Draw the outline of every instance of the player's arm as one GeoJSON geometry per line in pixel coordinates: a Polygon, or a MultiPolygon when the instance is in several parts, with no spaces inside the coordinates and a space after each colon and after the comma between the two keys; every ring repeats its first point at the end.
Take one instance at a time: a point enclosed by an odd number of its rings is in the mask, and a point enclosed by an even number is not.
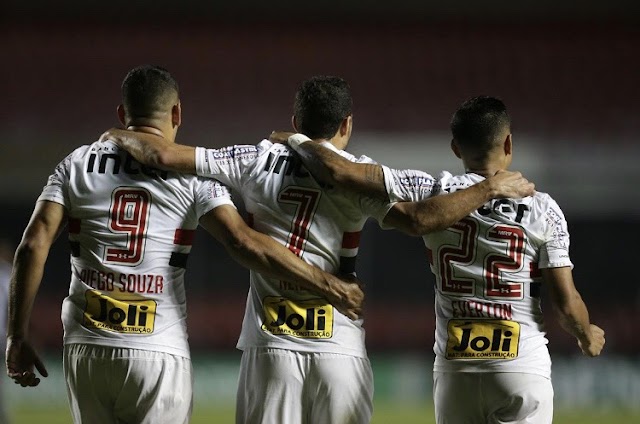
{"type": "Polygon", "coordinates": [[[567,267],[543,268],[541,270],[544,283],[549,289],[554,310],[562,328],[577,339],[579,346],[585,355],[592,357],[599,355],[605,343],[604,332],[600,327],[590,323],[589,314],[585,304],[574,284],[571,268],[567,267]]]}
{"type": "MultiPolygon", "coordinates": [[[[526,180],[519,172],[502,171],[467,189],[429,198],[418,202],[404,202],[396,203],[386,216],[383,222],[387,226],[396,228],[408,234],[418,236],[448,228],[490,200],[496,198],[519,198],[531,195],[534,191],[534,185],[526,180]]],[[[389,200],[385,183],[384,173],[381,165],[357,163],[347,159],[300,134],[288,138],[291,147],[298,153],[306,167],[315,178],[359,193],[366,196],[389,200]]]]}
{"type": "Polygon", "coordinates": [[[248,227],[235,208],[229,205],[222,205],[211,210],[200,219],[200,224],[212,235],[223,244],[232,257],[242,265],[269,277],[284,280],[320,294],[343,313],[354,320],[361,314],[362,303],[364,295],[358,281],[349,277],[339,278],[304,262],[288,249],[267,235],[258,232],[248,227]]]}
{"type": "Polygon", "coordinates": [[[436,231],[441,231],[453,225],[492,199],[504,197],[520,198],[533,194],[533,185],[523,178],[519,172],[512,172],[502,171],[466,189],[457,191],[453,193],[434,196],[427,199],[415,202],[396,202],[383,221],[384,225],[395,228],[410,235],[421,236],[436,231]]]}
{"type": "Polygon", "coordinates": [[[329,149],[301,134],[296,134],[288,138],[288,144],[299,156],[307,169],[315,179],[321,181],[355,191],[365,196],[387,200],[389,199],[385,185],[384,176],[381,165],[376,164],[352,162],[329,149]]]}
{"type": "Polygon", "coordinates": [[[6,364],[8,376],[24,387],[38,385],[40,380],[33,371],[34,366],[44,378],[48,375],[45,367],[28,341],[28,327],[34,301],[42,279],[45,264],[51,246],[64,226],[65,222],[65,210],[63,206],[57,203],[46,201],[38,201],[36,205],[34,211],[15,254],[10,285],[6,364]]]}
{"type": "Polygon", "coordinates": [[[102,134],[100,141],[111,140],[130,153],[138,162],[151,167],[165,170],[191,174],[196,174],[195,147],[173,143],[159,136],[152,134],[134,131],[113,128],[102,134]]]}

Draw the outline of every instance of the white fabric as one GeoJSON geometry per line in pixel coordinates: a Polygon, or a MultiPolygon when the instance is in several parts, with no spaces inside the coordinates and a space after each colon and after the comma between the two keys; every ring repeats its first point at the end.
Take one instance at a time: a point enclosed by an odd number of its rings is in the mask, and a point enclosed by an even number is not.
{"type": "MultiPolygon", "coordinates": [[[[388,212],[390,205],[329,187],[314,180],[288,146],[264,140],[257,145],[241,145],[218,149],[196,148],[196,167],[198,175],[214,178],[239,192],[252,219],[254,228],[278,240],[307,262],[331,273],[353,271],[359,244],[359,235],[368,217],[373,216],[380,220],[388,212]]],[[[282,281],[273,280],[251,271],[251,283],[238,348],[267,347],[310,352],[327,352],[366,357],[362,320],[353,321],[336,310],[323,299],[312,293],[282,281]]],[[[344,158],[361,163],[374,163],[367,157],[356,158],[345,151],[338,151],[344,158]]]]}
{"type": "Polygon", "coordinates": [[[434,372],[434,399],[436,424],[551,424],[553,417],[553,387],[550,379],[542,376],[523,373],[476,373],[434,372]]]}
{"type": "Polygon", "coordinates": [[[288,145],[293,149],[297,151],[298,147],[303,143],[307,141],[308,141],[312,140],[304,134],[297,133],[295,134],[294,134],[288,138],[288,145]]]}
{"type": "MultiPolygon", "coordinates": [[[[538,268],[572,266],[568,253],[569,239],[566,221],[556,202],[548,194],[537,192],[534,196],[521,199],[498,199],[491,201],[451,228],[424,236],[424,242],[429,251],[432,272],[436,275],[436,316],[435,371],[500,372],[524,372],[549,377],[551,364],[544,329],[539,293],[541,279],[538,268]]],[[[436,179],[421,171],[397,171],[384,167],[385,181],[392,200],[418,201],[437,194],[447,193],[466,188],[485,179],[477,174],[452,175],[446,172],[436,179]]]]}
{"type": "Polygon", "coordinates": [[[70,291],[62,306],[65,343],[82,343],[158,351],[189,357],[186,324],[186,307],[183,265],[172,260],[185,257],[192,250],[189,235],[196,229],[201,216],[215,207],[233,204],[225,186],[211,180],[165,172],[143,167],[110,141],[79,147],[57,166],[38,200],[56,202],[65,206],[69,219],[69,240],[72,246],[70,291]]]}
{"type": "Polygon", "coordinates": [[[261,348],[250,348],[243,351],[238,389],[236,424],[315,424],[323,423],[344,424],[369,424],[372,415],[373,376],[370,364],[368,359],[339,354],[298,352],[288,350],[261,348]]]}
{"type": "Polygon", "coordinates": [[[159,352],[122,348],[76,344],[67,344],[64,348],[64,370],[72,416],[75,424],[113,424],[117,423],[144,424],[185,424],[189,422],[192,410],[192,397],[193,373],[190,359],[180,356],[159,352]]]}

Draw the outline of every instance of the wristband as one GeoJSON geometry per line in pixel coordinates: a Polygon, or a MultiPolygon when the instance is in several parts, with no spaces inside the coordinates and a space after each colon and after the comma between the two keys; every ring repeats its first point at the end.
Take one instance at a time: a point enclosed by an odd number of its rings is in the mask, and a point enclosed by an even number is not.
{"type": "Polygon", "coordinates": [[[298,133],[288,137],[288,145],[295,150],[297,150],[298,146],[305,142],[310,141],[311,141],[311,139],[305,135],[300,133],[298,133]]]}

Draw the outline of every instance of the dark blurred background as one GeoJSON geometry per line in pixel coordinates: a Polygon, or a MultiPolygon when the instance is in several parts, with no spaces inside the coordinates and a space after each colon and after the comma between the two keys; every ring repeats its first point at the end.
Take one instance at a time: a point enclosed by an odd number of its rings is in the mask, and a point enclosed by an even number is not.
{"type": "MultiPolygon", "coordinates": [[[[208,147],[256,143],[275,129],[289,129],[294,92],[301,81],[315,74],[339,75],[350,81],[354,98],[354,132],[349,150],[398,168],[418,168],[437,175],[442,169],[461,173],[461,165],[449,150],[448,121],[460,102],[479,93],[499,96],[506,102],[513,120],[515,155],[513,166],[555,198],[565,212],[569,225],[575,281],[590,309],[592,320],[607,330],[606,356],[636,363],[639,356],[640,288],[634,269],[640,234],[640,150],[637,141],[640,130],[640,3],[622,0],[569,2],[555,1],[517,2],[490,1],[428,2],[416,0],[373,2],[326,0],[322,2],[232,2],[108,1],[4,1],[0,9],[1,81],[0,155],[1,233],[17,245],[40,190],[57,163],[76,147],[94,141],[107,128],[118,125],[115,110],[120,98],[120,84],[128,69],[148,62],[168,68],[180,82],[184,119],[178,141],[208,147]]],[[[433,341],[433,283],[421,239],[381,230],[371,221],[363,235],[357,273],[367,284],[367,343],[372,354],[430,354],[433,341]]],[[[200,232],[190,258],[188,276],[190,337],[193,350],[204,353],[232,351],[239,333],[249,273],[234,263],[217,243],[200,232]]],[[[61,347],[60,303],[69,286],[68,253],[64,234],[52,249],[33,320],[33,338],[54,353],[61,347]]],[[[550,351],[560,359],[580,353],[573,339],[557,327],[549,310],[550,351]]]]}

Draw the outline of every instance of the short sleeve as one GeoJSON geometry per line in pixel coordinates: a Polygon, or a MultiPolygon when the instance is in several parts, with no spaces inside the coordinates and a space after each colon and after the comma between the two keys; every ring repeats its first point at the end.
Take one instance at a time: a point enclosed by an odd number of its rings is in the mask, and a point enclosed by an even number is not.
{"type": "Polygon", "coordinates": [[[231,198],[230,192],[227,187],[218,181],[211,179],[199,179],[198,185],[196,191],[196,210],[199,218],[208,212],[222,205],[228,205],[235,206],[231,198]]]}
{"type": "Polygon", "coordinates": [[[216,149],[210,149],[197,147],[195,152],[196,170],[197,175],[209,178],[214,178],[233,188],[239,188],[242,184],[242,179],[247,169],[256,159],[258,155],[258,147],[253,145],[235,145],[216,149]]]}
{"type": "Polygon", "coordinates": [[[438,194],[440,185],[436,179],[429,174],[418,170],[395,170],[382,165],[384,176],[385,186],[391,202],[408,201],[420,201],[438,194]]]}
{"type": "Polygon", "coordinates": [[[72,154],[69,155],[55,167],[54,173],[50,175],[46,184],[41,194],[37,200],[44,200],[58,203],[68,208],[69,204],[68,190],[69,184],[69,173],[72,154]]]}
{"type": "Polygon", "coordinates": [[[538,267],[543,268],[573,267],[569,254],[569,246],[570,242],[568,228],[566,220],[560,208],[554,200],[548,198],[548,208],[543,216],[545,229],[544,234],[544,240],[540,249],[538,267]]]}

